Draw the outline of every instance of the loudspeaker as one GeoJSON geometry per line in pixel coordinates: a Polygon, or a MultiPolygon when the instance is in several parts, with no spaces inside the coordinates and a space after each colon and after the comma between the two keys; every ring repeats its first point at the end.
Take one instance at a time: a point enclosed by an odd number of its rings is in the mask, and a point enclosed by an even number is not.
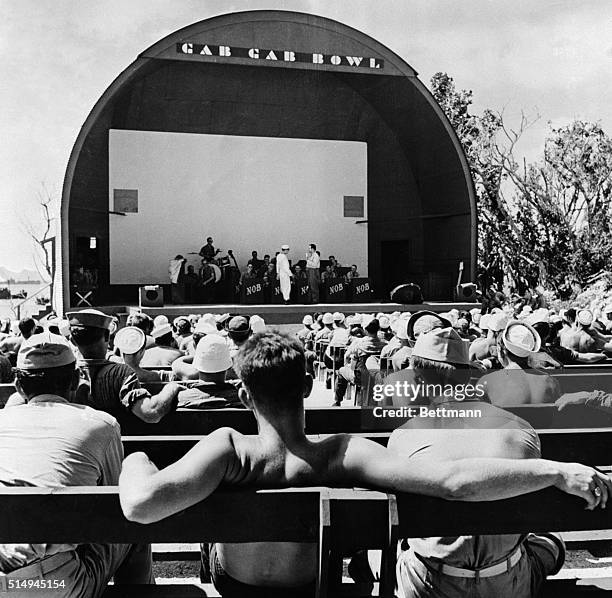
{"type": "Polygon", "coordinates": [[[477,302],[477,288],[476,284],[472,283],[465,283],[457,285],[455,293],[456,293],[456,300],[464,302],[477,302]]]}
{"type": "Polygon", "coordinates": [[[164,305],[163,288],[159,285],[150,285],[150,286],[139,287],[139,307],[163,307],[164,305]]]}
{"type": "Polygon", "coordinates": [[[392,290],[390,294],[390,298],[392,302],[407,304],[418,304],[423,303],[423,297],[421,289],[418,285],[411,283],[399,285],[392,290]]]}

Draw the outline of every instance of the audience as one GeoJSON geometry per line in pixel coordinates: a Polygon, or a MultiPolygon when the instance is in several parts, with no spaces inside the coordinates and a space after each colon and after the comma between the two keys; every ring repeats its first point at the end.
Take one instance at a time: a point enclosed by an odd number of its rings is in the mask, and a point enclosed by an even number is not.
{"type": "MultiPolygon", "coordinates": [[[[412,491],[462,500],[492,500],[555,485],[594,504],[606,502],[611,482],[604,476],[587,467],[540,462],[539,438],[530,425],[502,408],[517,405],[555,403],[560,410],[573,406],[598,409],[605,415],[612,413],[612,398],[605,390],[590,387],[561,397],[559,382],[548,372],[565,364],[599,362],[612,350],[612,307],[599,305],[561,310],[507,299],[498,293],[491,305],[469,311],[357,314],[330,313],[306,315],[290,336],[271,331],[259,315],[224,314],[180,315],[170,324],[166,317],[132,313],[122,329],[116,319],[92,308],[67,314],[68,320],[52,317],[39,323],[31,318],[0,323],[0,382],[11,382],[16,364],[16,391],[0,414],[0,483],[48,485],[116,484],[122,452],[118,425],[134,417],[153,424],[176,408],[209,409],[244,407],[254,410],[260,433],[252,438],[227,428],[213,431],[179,462],[160,472],[142,453],[128,456],[120,479],[122,505],[128,518],[145,523],[163,518],[202,499],[221,485],[282,486],[326,485],[359,486],[412,491]],[[428,406],[434,408],[460,402],[463,408],[478,407],[484,414],[479,420],[441,416],[410,419],[392,434],[388,449],[346,434],[313,441],[304,437],[304,400],[310,393],[317,358],[329,384],[335,371],[334,406],[341,407],[349,384],[357,386],[356,405],[428,406]],[[454,393],[413,398],[392,394],[372,399],[372,381],[391,386],[402,382],[452,386],[454,393]],[[478,381],[484,390],[478,398],[462,400],[457,389],[468,381],[478,381]],[[103,474],[89,478],[78,463],[63,469],[57,466],[68,459],[64,450],[103,474]],[[8,439],[26,437],[35,429],[41,440],[27,450],[8,439]],[[43,425],[44,414],[50,409],[52,434],[43,425]],[[111,448],[99,452],[103,440],[111,448]]],[[[547,575],[553,574],[563,565],[564,544],[551,534],[410,539],[398,562],[398,596],[468,595],[476,587],[487,595],[533,596],[547,575]],[[481,571],[480,581],[471,573],[481,571]]],[[[246,595],[261,589],[310,596],[316,572],[316,546],[309,544],[214,544],[203,551],[221,595],[246,595]]],[[[77,576],[82,587],[103,588],[114,573],[117,583],[152,581],[150,551],[146,546],[61,545],[59,551],[44,545],[0,545],[0,573],[25,566],[45,556],[59,554],[57,576],[77,576]],[[127,561],[136,561],[135,577],[128,577],[127,561]]],[[[275,268],[267,255],[260,261],[255,251],[247,267],[249,277],[275,268]]],[[[349,571],[358,578],[371,576],[356,558],[349,571]]],[[[330,255],[329,276],[337,276],[339,263],[330,255]]],[[[299,265],[293,266],[295,280],[306,276],[299,265]]],[[[354,265],[346,280],[359,275],[354,265]]]]}
{"type": "MultiPolygon", "coordinates": [[[[314,485],[372,487],[392,492],[407,491],[459,500],[477,501],[502,499],[552,486],[584,498],[592,509],[599,503],[602,495],[606,501],[612,485],[606,476],[589,467],[543,460],[480,456],[417,454],[407,457],[360,437],[341,433],[313,441],[304,435],[304,401],[312,387],[312,380],[305,372],[304,352],[297,340],[278,333],[267,332],[251,336],[238,354],[236,369],[242,383],[238,396],[248,409],[252,409],[259,425],[256,437],[245,436],[230,428],[221,428],[208,435],[180,460],[160,471],[142,452],[131,453],[124,461],[119,483],[121,505],[127,519],[144,524],[154,522],[181,511],[204,499],[220,486],[282,487],[314,485]],[[600,498],[595,499],[590,487],[599,489],[600,498]]],[[[254,544],[243,543],[215,544],[205,554],[209,558],[213,581],[221,595],[247,596],[268,591],[278,593],[284,588],[290,596],[312,596],[317,569],[317,545],[313,543],[282,543],[258,542],[254,544]]],[[[378,330],[366,323],[368,334],[376,334],[378,330]]]]}

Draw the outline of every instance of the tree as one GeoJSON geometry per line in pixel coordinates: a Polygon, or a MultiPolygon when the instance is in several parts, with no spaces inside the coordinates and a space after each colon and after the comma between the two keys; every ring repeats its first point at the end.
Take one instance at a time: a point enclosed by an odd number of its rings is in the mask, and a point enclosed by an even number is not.
{"type": "Polygon", "coordinates": [[[49,280],[50,301],[52,310],[54,306],[54,287],[56,271],[55,246],[56,230],[58,218],[57,213],[58,209],[55,197],[50,193],[45,184],[43,184],[37,194],[37,202],[39,209],[39,216],[28,220],[22,220],[22,225],[26,233],[32,240],[34,247],[34,263],[40,275],[49,280]]]}
{"type": "Polygon", "coordinates": [[[539,117],[529,118],[523,113],[516,129],[506,125],[502,113],[487,109],[480,116],[471,114],[472,92],[456,89],[453,79],[444,73],[437,73],[431,80],[432,93],[450,120],[465,151],[476,188],[479,231],[478,242],[478,261],[479,279],[486,290],[495,281],[500,287],[506,280],[520,291],[530,286],[544,285],[558,291],[568,290],[574,281],[582,282],[607,265],[612,257],[610,228],[612,175],[612,142],[599,125],[577,121],[556,129],[551,127],[546,139],[542,158],[532,163],[516,159],[516,147],[523,134],[539,117]]]}

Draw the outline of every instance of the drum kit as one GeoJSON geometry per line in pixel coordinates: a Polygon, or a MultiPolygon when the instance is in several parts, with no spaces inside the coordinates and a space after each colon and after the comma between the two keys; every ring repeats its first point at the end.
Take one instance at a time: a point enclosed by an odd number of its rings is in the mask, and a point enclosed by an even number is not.
{"type": "MultiPolygon", "coordinates": [[[[237,262],[232,250],[228,248],[227,255],[219,256],[220,250],[217,250],[217,255],[208,264],[212,269],[214,273],[214,285],[226,287],[229,289],[233,288],[233,283],[239,276],[239,271],[237,262]],[[224,282],[223,286],[218,284],[224,282]]],[[[193,256],[198,256],[198,258],[191,258],[187,261],[192,265],[197,273],[202,266],[199,252],[189,252],[188,255],[193,256]]]]}

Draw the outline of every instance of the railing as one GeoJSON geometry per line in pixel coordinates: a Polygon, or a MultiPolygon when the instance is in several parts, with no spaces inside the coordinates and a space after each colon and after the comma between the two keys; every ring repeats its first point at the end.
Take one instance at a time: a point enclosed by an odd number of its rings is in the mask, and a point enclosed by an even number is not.
{"type": "Polygon", "coordinates": [[[23,305],[37,296],[42,292],[47,289],[51,287],[52,283],[50,282],[45,285],[32,294],[28,296],[14,306],[12,308],[15,313],[18,320],[21,319],[21,309],[23,305]]]}

